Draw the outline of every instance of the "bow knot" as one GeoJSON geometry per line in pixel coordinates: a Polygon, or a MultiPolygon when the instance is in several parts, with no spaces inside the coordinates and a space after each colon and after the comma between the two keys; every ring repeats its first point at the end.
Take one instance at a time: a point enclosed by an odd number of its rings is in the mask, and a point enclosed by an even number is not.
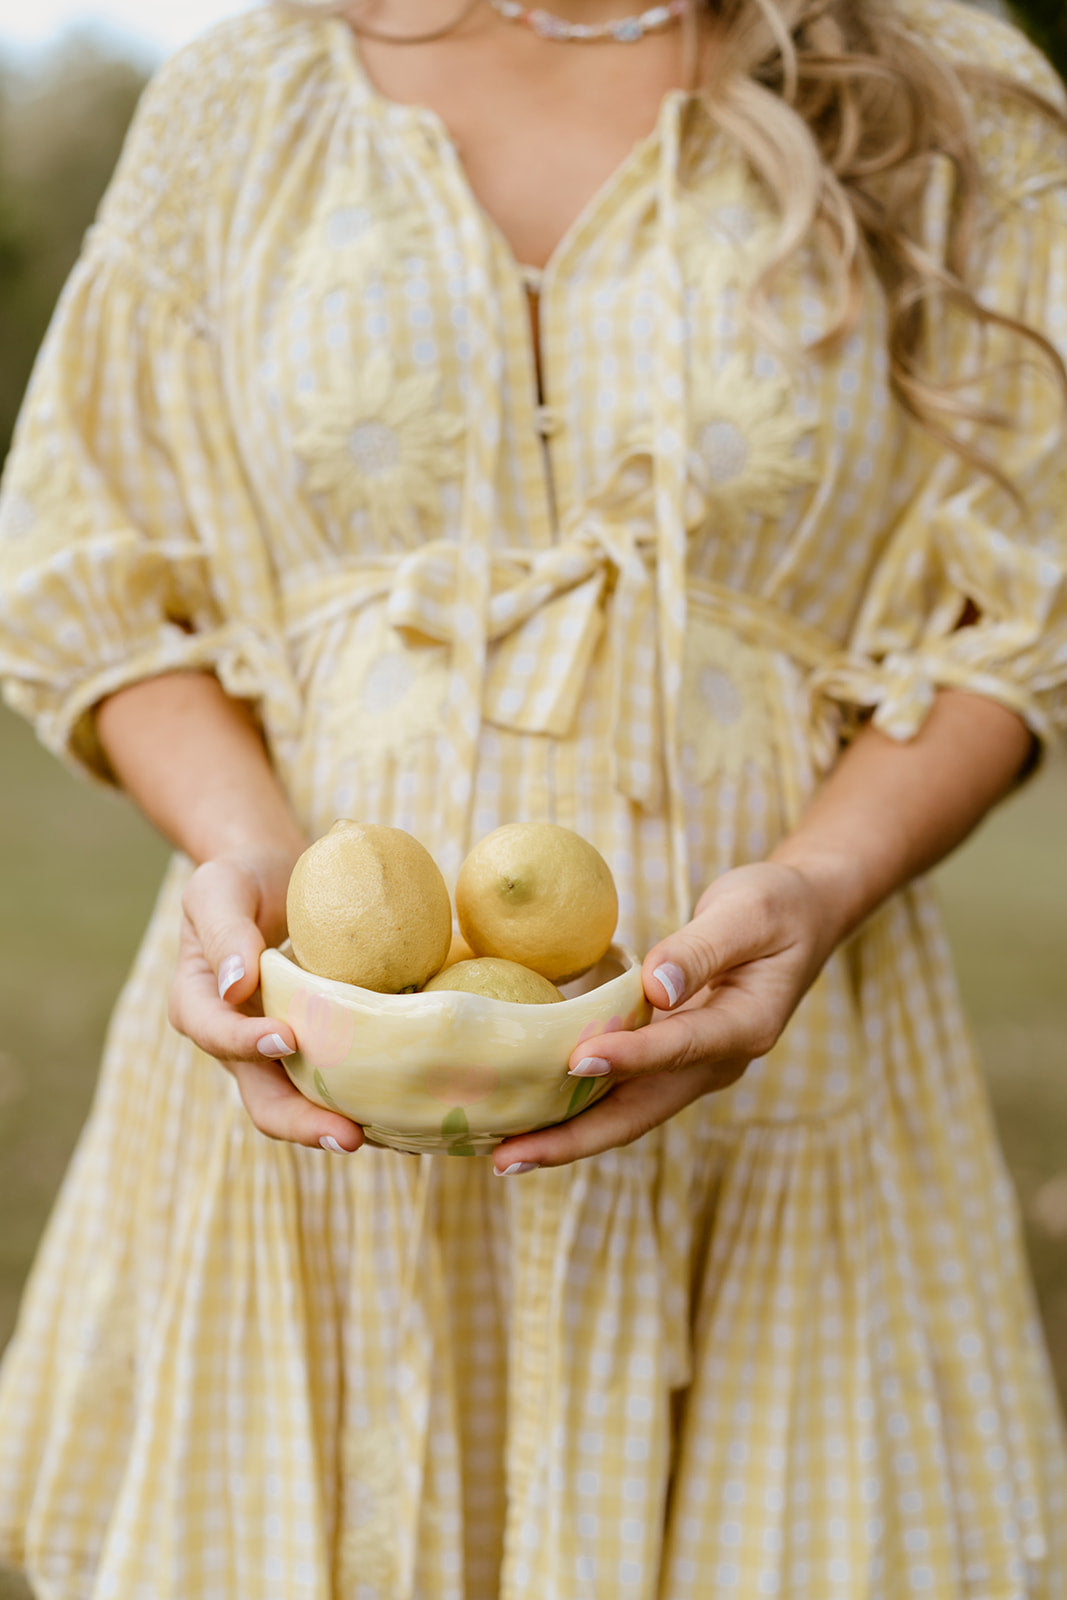
{"type": "Polygon", "coordinates": [[[906,741],[915,734],[932,706],[936,693],[936,677],[922,652],[889,651],[879,660],[848,652],[832,651],[809,678],[808,685],[814,703],[823,698],[850,706],[870,709],[872,724],[894,740],[906,741]]]}
{"type": "Polygon", "coordinates": [[[615,714],[614,772],[619,789],[640,804],[654,804],[658,796],[659,763],[656,759],[653,683],[656,669],[655,586],[647,547],[652,538],[649,510],[630,485],[620,488],[618,468],[605,489],[565,518],[560,544],[540,550],[469,551],[449,541],[434,541],[406,555],[397,567],[386,605],[387,620],[410,639],[448,643],[481,627],[488,646],[483,681],[468,687],[486,721],[514,731],[564,737],[571,735],[589,670],[608,615],[615,714]],[[464,609],[459,599],[462,564],[473,557],[488,560],[486,613],[480,618],[464,609]]]}

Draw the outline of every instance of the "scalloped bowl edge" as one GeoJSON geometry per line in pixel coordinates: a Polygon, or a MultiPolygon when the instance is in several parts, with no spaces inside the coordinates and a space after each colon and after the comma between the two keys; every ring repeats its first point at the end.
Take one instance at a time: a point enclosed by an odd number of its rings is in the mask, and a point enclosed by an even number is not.
{"type": "Polygon", "coordinates": [[[569,1078],[566,1063],[578,1043],[599,1033],[641,1027],[652,1013],[642,988],[640,959],[623,945],[613,945],[596,968],[564,989],[564,1001],[546,1005],[517,1004],[459,991],[384,995],[307,973],[282,948],[265,950],[260,960],[264,1012],[289,1024],[297,1040],[298,1053],[282,1062],[291,1079],[306,1097],[360,1122],[370,1142],[416,1153],[487,1154],[505,1137],[570,1119],[609,1091],[612,1078],[569,1078]]]}

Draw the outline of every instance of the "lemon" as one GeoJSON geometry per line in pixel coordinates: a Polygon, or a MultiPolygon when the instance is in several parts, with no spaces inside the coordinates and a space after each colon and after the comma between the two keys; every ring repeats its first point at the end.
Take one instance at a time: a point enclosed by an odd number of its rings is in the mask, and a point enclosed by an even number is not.
{"type": "Polygon", "coordinates": [[[456,886],[456,906],[461,932],[477,955],[501,957],[522,964],[557,984],[566,982],[593,967],[608,950],[617,924],[618,900],[610,869],[601,854],[576,832],[554,823],[505,824],[479,841],[462,864],[456,886]]]}
{"type": "Polygon", "coordinates": [[[458,930],[453,929],[451,943],[441,970],[445,970],[459,962],[473,959],[475,954],[458,930]]]}
{"type": "Polygon", "coordinates": [[[419,988],[445,961],[452,935],[452,912],[446,884],[432,857],[418,841],[401,829],[341,819],[303,853],[294,866],[287,892],[287,914],[290,940],[297,963],[315,974],[387,994],[419,988]]]}
{"type": "Polygon", "coordinates": [[[469,992],[514,1003],[533,1004],[561,1002],[564,998],[557,988],[540,974],[512,961],[491,957],[460,960],[432,977],[424,986],[423,992],[452,991],[469,992]]]}

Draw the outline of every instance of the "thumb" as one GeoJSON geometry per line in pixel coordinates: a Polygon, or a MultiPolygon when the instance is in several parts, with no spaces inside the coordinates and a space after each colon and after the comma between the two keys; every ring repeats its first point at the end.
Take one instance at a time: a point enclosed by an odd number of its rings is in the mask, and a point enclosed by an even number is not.
{"type": "Polygon", "coordinates": [[[642,970],[643,988],[648,999],[658,1010],[672,1010],[708,983],[716,964],[709,963],[707,950],[695,939],[690,937],[688,926],[657,946],[646,956],[642,970]]]}
{"type": "Polygon", "coordinates": [[[238,862],[215,860],[199,866],[187,884],[183,898],[183,909],[205,959],[216,976],[220,997],[232,1004],[240,1005],[254,994],[259,984],[259,959],[267,943],[257,923],[260,906],[260,889],[255,874],[238,862]]]}
{"type": "Polygon", "coordinates": [[[656,945],[646,956],[642,968],[643,987],[649,1000],[658,1010],[673,1010],[713,982],[722,974],[753,958],[760,949],[760,918],[751,902],[727,892],[702,907],[688,924],[656,945]]]}

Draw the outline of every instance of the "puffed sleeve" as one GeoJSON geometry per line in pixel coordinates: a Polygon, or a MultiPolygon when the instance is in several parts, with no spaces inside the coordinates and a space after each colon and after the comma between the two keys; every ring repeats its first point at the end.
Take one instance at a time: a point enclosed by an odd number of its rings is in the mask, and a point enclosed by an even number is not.
{"type": "MultiPolygon", "coordinates": [[[[1059,376],[1047,354],[1006,327],[982,326],[946,301],[933,315],[932,352],[939,380],[964,409],[977,407],[1003,418],[1003,426],[962,416],[949,426],[994,464],[1015,491],[916,428],[912,446],[925,463],[871,574],[845,657],[817,675],[815,687],[847,707],[871,709],[875,725],[894,738],[908,739],[918,731],[940,687],[951,686],[991,697],[1019,713],[1042,744],[1067,730],[1067,405],[1059,376]]],[[[1036,329],[1062,357],[1067,351],[1067,136],[1036,108],[991,93],[979,107],[980,146],[987,179],[974,255],[981,304],[1036,329]]],[[[927,244],[936,253],[951,200],[951,182],[940,172],[929,196],[927,244]]],[[[1035,88],[1058,95],[1057,83],[1043,62],[1035,88]]]]}
{"type": "Polygon", "coordinates": [[[278,653],[271,650],[257,528],[226,411],[212,326],[205,255],[211,212],[221,204],[207,156],[219,127],[196,125],[196,109],[211,93],[195,51],[165,68],[144,95],[111,186],[60,302],[35,367],[4,474],[0,504],[0,676],[9,705],[31,719],[46,746],[99,777],[110,776],[94,730],[93,708],[102,697],[139,679],[176,669],[212,670],[237,697],[283,702],[289,692],[278,653]],[[234,581],[234,564],[244,568],[244,587],[234,581]]]}

